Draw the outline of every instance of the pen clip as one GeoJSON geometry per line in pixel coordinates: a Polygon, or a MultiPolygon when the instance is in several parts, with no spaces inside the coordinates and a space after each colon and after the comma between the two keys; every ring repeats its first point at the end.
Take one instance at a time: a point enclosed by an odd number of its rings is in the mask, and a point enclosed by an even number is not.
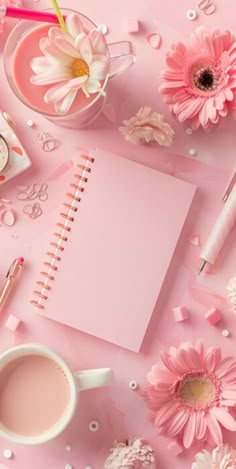
{"type": "Polygon", "coordinates": [[[6,276],[6,278],[8,278],[12,277],[15,273],[15,269],[18,264],[18,262],[16,258],[12,263],[11,266],[10,266],[6,276]]]}
{"type": "Polygon", "coordinates": [[[224,194],[223,199],[224,204],[227,200],[235,185],[236,181],[236,172],[235,172],[229,183],[227,188],[224,194]]]}

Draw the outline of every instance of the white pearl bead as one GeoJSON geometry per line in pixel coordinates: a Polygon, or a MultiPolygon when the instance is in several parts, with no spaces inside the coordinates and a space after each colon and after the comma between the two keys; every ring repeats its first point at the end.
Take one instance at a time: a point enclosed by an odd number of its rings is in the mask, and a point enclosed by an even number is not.
{"type": "Polygon", "coordinates": [[[189,151],[189,155],[191,156],[195,156],[197,154],[197,150],[194,148],[190,148],[189,151]]]}
{"type": "Polygon", "coordinates": [[[106,35],[108,32],[108,27],[106,25],[102,24],[98,26],[98,30],[103,34],[106,35]]]}
{"type": "Polygon", "coordinates": [[[13,455],[13,454],[12,450],[8,449],[5,449],[3,453],[4,457],[7,459],[12,459],[13,455]]]}
{"type": "Polygon", "coordinates": [[[191,129],[190,127],[186,129],[186,134],[188,135],[192,135],[193,133],[192,127],[191,129]]]}
{"type": "Polygon", "coordinates": [[[27,122],[27,126],[32,128],[33,126],[34,128],[34,124],[33,120],[28,120],[27,122]]]}
{"type": "Polygon", "coordinates": [[[135,390],[136,390],[138,385],[137,385],[136,381],[132,380],[133,381],[130,381],[129,385],[130,389],[135,390]]]}
{"type": "Polygon", "coordinates": [[[191,21],[193,21],[197,18],[197,14],[195,10],[191,9],[192,10],[188,10],[186,14],[187,18],[191,21]]]}
{"type": "Polygon", "coordinates": [[[227,330],[224,330],[223,329],[222,334],[224,337],[228,337],[230,334],[231,333],[227,330]]]}
{"type": "Polygon", "coordinates": [[[73,469],[73,466],[70,464],[66,464],[65,467],[65,469],[73,469]]]}
{"type": "Polygon", "coordinates": [[[96,421],[94,420],[90,422],[89,425],[89,430],[92,432],[97,432],[99,429],[99,423],[96,421]]]}
{"type": "Polygon", "coordinates": [[[72,450],[72,446],[68,444],[67,444],[65,448],[66,448],[66,451],[70,452],[72,450]]]}

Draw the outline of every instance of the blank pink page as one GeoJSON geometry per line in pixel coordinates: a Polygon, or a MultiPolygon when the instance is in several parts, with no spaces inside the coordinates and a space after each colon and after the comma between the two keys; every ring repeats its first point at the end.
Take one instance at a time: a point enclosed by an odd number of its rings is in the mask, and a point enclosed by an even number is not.
{"type": "Polygon", "coordinates": [[[92,155],[95,159],[79,204],[65,247],[55,278],[44,309],[41,314],[95,336],[137,352],[140,348],[157,299],[195,192],[195,186],[147,167],[115,155],[97,150],[92,155]]]}

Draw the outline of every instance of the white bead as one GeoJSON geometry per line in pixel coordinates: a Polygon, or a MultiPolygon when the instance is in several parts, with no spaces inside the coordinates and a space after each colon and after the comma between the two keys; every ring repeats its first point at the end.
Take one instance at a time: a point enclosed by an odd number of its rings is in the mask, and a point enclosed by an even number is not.
{"type": "Polygon", "coordinates": [[[70,464],[66,464],[65,467],[65,469],[73,469],[73,466],[70,464]]]}
{"type": "Polygon", "coordinates": [[[134,381],[130,381],[129,385],[130,389],[135,390],[137,389],[137,385],[136,381],[132,380],[134,381]]]}
{"type": "Polygon", "coordinates": [[[33,126],[34,128],[34,124],[33,120],[28,120],[27,122],[27,126],[32,128],[33,126]]]}
{"type": "Polygon", "coordinates": [[[102,24],[98,26],[98,30],[103,34],[106,35],[108,32],[108,27],[106,25],[102,24]]]}
{"type": "Polygon", "coordinates": [[[66,451],[70,452],[72,450],[72,446],[68,444],[67,444],[65,448],[66,448],[66,451]]]}
{"type": "Polygon", "coordinates": [[[12,459],[13,455],[13,452],[9,449],[5,449],[3,453],[4,457],[7,459],[12,459]]]}
{"type": "Polygon", "coordinates": [[[195,10],[191,9],[192,10],[188,10],[186,14],[188,19],[191,21],[193,21],[197,18],[197,14],[195,10]]]}
{"type": "Polygon", "coordinates": [[[230,333],[228,330],[224,330],[223,329],[222,334],[224,337],[229,337],[230,333]]]}
{"type": "Polygon", "coordinates": [[[197,154],[197,150],[194,148],[190,148],[189,151],[189,155],[191,156],[195,156],[197,154]]]}
{"type": "Polygon", "coordinates": [[[94,469],[90,466],[86,466],[85,469],[94,469]]]}
{"type": "Polygon", "coordinates": [[[99,429],[99,424],[98,422],[94,420],[95,421],[91,421],[89,424],[89,430],[92,432],[97,432],[99,429]]]}
{"type": "Polygon", "coordinates": [[[186,129],[186,134],[188,135],[192,135],[193,132],[192,127],[191,129],[190,127],[186,129]]]}

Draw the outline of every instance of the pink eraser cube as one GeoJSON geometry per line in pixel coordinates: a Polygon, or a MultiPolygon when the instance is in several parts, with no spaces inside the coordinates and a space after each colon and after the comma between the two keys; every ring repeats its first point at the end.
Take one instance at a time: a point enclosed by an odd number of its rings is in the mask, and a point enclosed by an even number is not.
{"type": "Polygon", "coordinates": [[[222,316],[220,312],[214,307],[205,313],[205,317],[210,324],[212,325],[216,325],[222,318],[222,316]]]}
{"type": "Polygon", "coordinates": [[[188,319],[189,315],[188,311],[185,306],[179,306],[174,308],[173,307],[173,312],[174,318],[176,322],[180,322],[185,320],[188,319]]]}
{"type": "Polygon", "coordinates": [[[20,319],[14,315],[9,315],[9,316],[5,324],[5,328],[6,327],[13,332],[15,332],[19,327],[21,323],[21,319],[20,319]]]}
{"type": "Polygon", "coordinates": [[[127,17],[125,22],[126,26],[126,29],[128,33],[135,33],[139,32],[139,22],[137,18],[135,17],[127,17]]]}
{"type": "Polygon", "coordinates": [[[174,440],[175,441],[171,441],[168,445],[168,450],[173,456],[177,456],[183,452],[183,448],[181,444],[174,440]]]}

